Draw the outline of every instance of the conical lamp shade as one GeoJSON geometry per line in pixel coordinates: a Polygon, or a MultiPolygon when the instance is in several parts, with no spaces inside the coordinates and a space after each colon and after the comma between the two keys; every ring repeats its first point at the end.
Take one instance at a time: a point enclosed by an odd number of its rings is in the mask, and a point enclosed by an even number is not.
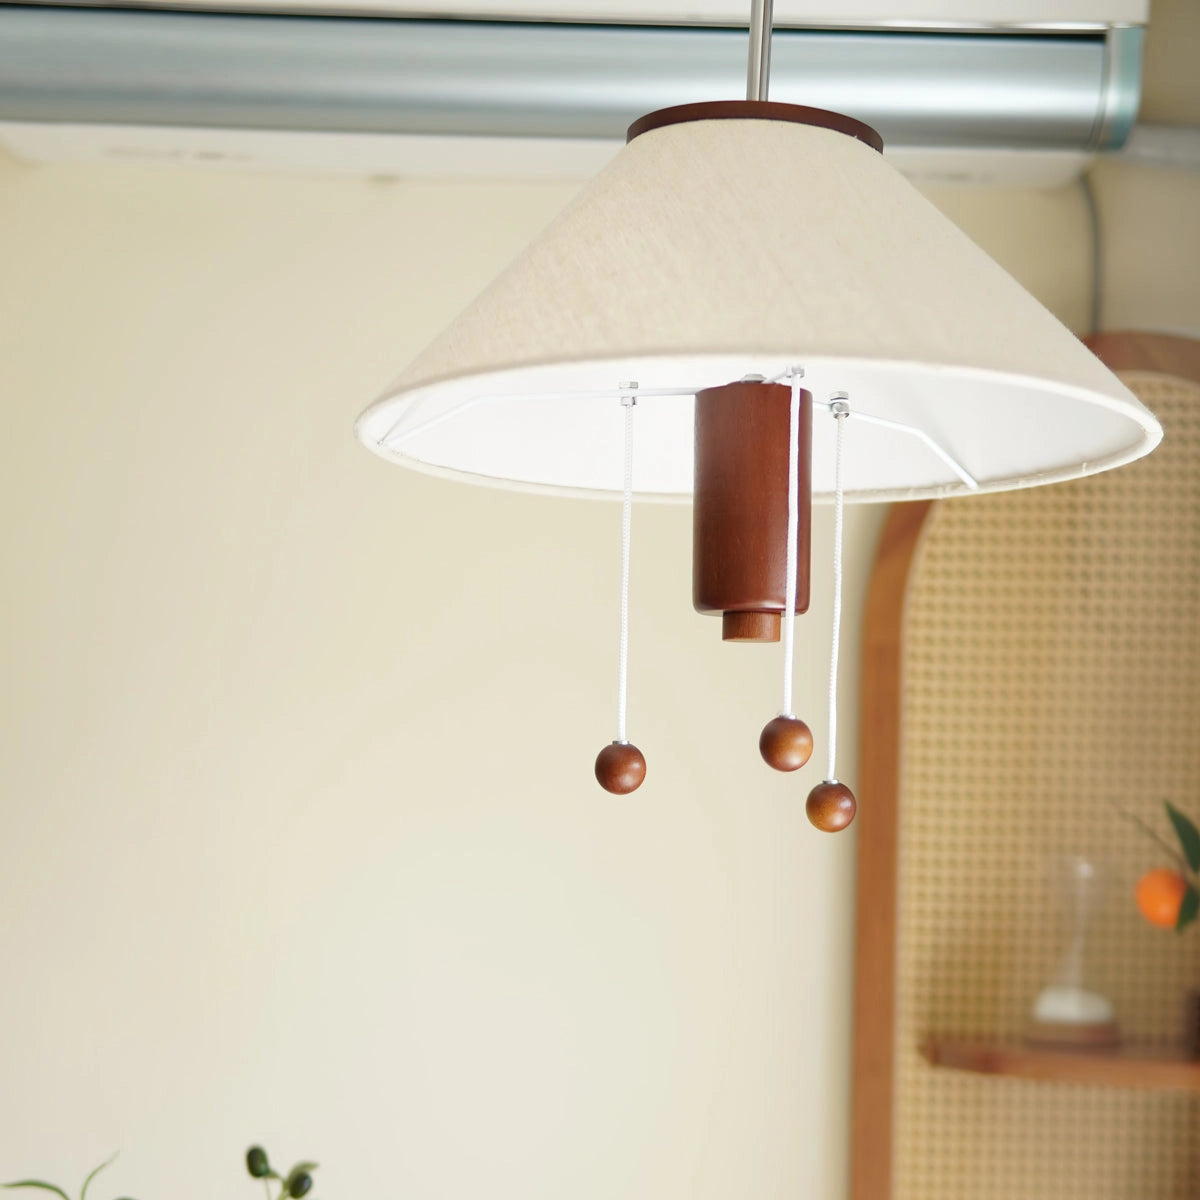
{"type": "MultiPolygon", "coordinates": [[[[1113,467],[1149,452],[1162,436],[1157,420],[1074,336],[864,142],[832,128],[757,116],[669,123],[636,136],[582,193],[402,375],[360,419],[357,433],[371,449],[403,465],[495,485],[586,494],[620,492],[622,419],[616,391],[627,383],[688,393],[755,374],[771,378],[799,365],[817,403],[844,390],[854,411],[894,425],[852,420],[845,433],[847,498],[890,500],[944,495],[969,489],[930,442],[940,447],[987,491],[1051,482],[1113,467]]],[[[692,490],[693,401],[685,394],[639,399],[635,486],[642,495],[686,498],[692,490]]],[[[817,497],[831,491],[833,424],[814,421],[813,484],[817,497]]]]}

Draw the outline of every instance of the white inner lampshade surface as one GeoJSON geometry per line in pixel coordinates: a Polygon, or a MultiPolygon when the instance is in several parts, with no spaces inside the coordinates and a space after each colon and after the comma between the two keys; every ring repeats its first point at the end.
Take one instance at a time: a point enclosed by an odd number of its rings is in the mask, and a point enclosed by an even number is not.
{"type": "MultiPolygon", "coordinates": [[[[359,420],[359,437],[382,456],[403,465],[472,482],[529,490],[619,497],[622,489],[622,415],[616,383],[634,379],[644,389],[697,388],[731,382],[750,372],[747,360],[714,357],[683,362],[666,358],[536,368],[449,382],[376,405],[359,420]],[[613,379],[611,394],[587,396],[603,372],[613,379]]],[[[976,370],[902,364],[807,361],[804,382],[817,402],[813,432],[813,489],[815,499],[829,498],[833,487],[833,421],[822,419],[821,401],[836,390],[848,391],[852,411],[922,429],[978,481],[980,491],[1032,486],[1102,470],[1132,459],[1150,435],[1141,408],[1060,385],[1048,401],[1045,383],[976,370]]],[[[953,494],[972,490],[943,458],[912,433],[851,418],[846,433],[846,499],[886,501],[953,494]]],[[[650,394],[639,401],[634,489],[644,498],[690,500],[693,483],[693,398],[650,394]]],[[[787,369],[784,361],[758,359],[758,373],[772,378],[787,369]]]]}
{"type": "Polygon", "coordinates": [[[821,407],[835,391],[850,395],[844,467],[847,500],[895,500],[1031,486],[1100,471],[1142,456],[1162,438],[1157,420],[1074,336],[866,144],[832,130],[771,119],[701,120],[655,129],[636,138],[359,419],[357,434],[375,452],[405,466],[494,486],[619,497],[622,489],[622,385],[635,380],[640,391],[677,390],[685,395],[642,395],[638,403],[635,488],[640,496],[686,500],[693,490],[693,391],[756,375],[777,379],[797,365],[814,400],[813,487],[818,500],[832,492],[834,424],[821,407]],[[913,432],[868,423],[867,416],[922,430],[979,484],[975,489],[913,432]]]}

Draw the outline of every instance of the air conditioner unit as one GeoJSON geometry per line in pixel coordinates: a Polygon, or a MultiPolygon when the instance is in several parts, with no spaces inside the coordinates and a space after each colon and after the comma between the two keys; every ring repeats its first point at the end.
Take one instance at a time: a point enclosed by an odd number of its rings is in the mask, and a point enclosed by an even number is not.
{"type": "MultiPolygon", "coordinates": [[[[0,142],[24,159],[178,163],[246,169],[317,170],[390,175],[587,176],[613,155],[632,119],[657,107],[743,95],[745,41],[735,0],[662,0],[652,7],[602,0],[553,5],[547,0],[426,0],[418,17],[372,0],[352,13],[287,11],[231,12],[198,5],[193,10],[0,5],[0,142]]],[[[1094,153],[1121,147],[1136,119],[1145,0],[1012,0],[1008,3],[777,0],[771,98],[846,112],[878,128],[898,166],[917,179],[1054,185],[1078,173],[1094,153]]]]}

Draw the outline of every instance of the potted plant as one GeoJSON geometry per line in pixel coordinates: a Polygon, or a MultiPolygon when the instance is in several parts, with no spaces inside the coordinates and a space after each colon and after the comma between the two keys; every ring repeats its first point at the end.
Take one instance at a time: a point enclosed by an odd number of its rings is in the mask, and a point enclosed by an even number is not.
{"type": "MultiPolygon", "coordinates": [[[[71,1200],[66,1192],[56,1185],[40,1180],[29,1179],[5,1183],[1,1186],[7,1189],[37,1189],[55,1193],[64,1200],[71,1200]]],[[[86,1200],[88,1188],[95,1177],[115,1160],[118,1154],[114,1153],[111,1157],[93,1169],[84,1180],[81,1186],[79,1200],[86,1200]]]]}
{"type": "Polygon", "coordinates": [[[253,1145],[246,1151],[246,1166],[249,1174],[254,1178],[263,1180],[266,1187],[268,1200],[296,1200],[307,1195],[313,1186],[312,1172],[319,1166],[314,1162],[300,1162],[294,1165],[286,1175],[281,1175],[274,1170],[269,1161],[266,1151],[261,1146],[253,1145]],[[279,1191],[272,1196],[271,1181],[278,1181],[279,1191]]]}
{"type": "MultiPolygon", "coordinates": [[[[263,1180],[267,1190],[268,1200],[299,1200],[310,1192],[313,1185],[312,1172],[319,1164],[312,1162],[302,1162],[295,1164],[287,1174],[282,1176],[273,1169],[262,1146],[251,1146],[246,1153],[246,1168],[252,1177],[263,1180]],[[273,1196],[271,1186],[272,1181],[279,1182],[279,1190],[273,1196]]],[[[71,1200],[66,1191],[54,1184],[42,1180],[29,1179],[5,1183],[0,1186],[9,1189],[34,1189],[53,1192],[63,1200],[71,1200]]],[[[83,1181],[78,1200],[86,1200],[89,1186],[97,1175],[114,1161],[117,1155],[113,1154],[110,1158],[92,1170],[83,1181]]]]}
{"type": "Polygon", "coordinates": [[[1166,852],[1174,862],[1173,866],[1155,868],[1143,874],[1136,885],[1135,898],[1138,910],[1145,920],[1156,927],[1174,929],[1180,933],[1196,920],[1200,907],[1200,829],[1184,814],[1167,801],[1165,809],[1179,841],[1178,850],[1142,822],[1137,822],[1166,852]]]}
{"type": "MultiPolygon", "coordinates": [[[[1178,849],[1140,820],[1132,818],[1172,859],[1173,865],[1154,867],[1139,878],[1135,890],[1135,900],[1140,915],[1153,926],[1182,933],[1200,915],[1200,830],[1189,817],[1167,802],[1165,809],[1178,841],[1178,849]]],[[[1200,991],[1193,989],[1186,994],[1185,1023],[1185,1045],[1193,1058],[1200,1058],[1200,991]]]]}

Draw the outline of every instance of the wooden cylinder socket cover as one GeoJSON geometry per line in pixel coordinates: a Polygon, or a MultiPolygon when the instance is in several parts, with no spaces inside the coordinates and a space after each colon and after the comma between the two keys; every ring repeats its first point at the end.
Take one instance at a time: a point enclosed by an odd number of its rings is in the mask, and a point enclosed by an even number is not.
{"type": "MultiPolygon", "coordinates": [[[[790,423],[790,387],[784,384],[744,381],[698,391],[695,406],[695,464],[693,526],[693,604],[699,613],[723,613],[723,639],[739,641],[778,641],[786,596],[786,549],[788,514],[788,450],[790,423]]],[[[808,610],[810,585],[812,394],[802,391],[800,404],[797,503],[798,514],[795,613],[808,610]]]]}

